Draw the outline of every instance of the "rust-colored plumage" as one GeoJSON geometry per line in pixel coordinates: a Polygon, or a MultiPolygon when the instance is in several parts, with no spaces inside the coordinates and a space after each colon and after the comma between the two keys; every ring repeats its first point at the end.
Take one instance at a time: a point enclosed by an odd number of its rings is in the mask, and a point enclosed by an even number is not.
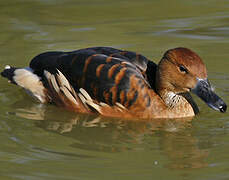
{"type": "MultiPolygon", "coordinates": [[[[192,51],[186,48],[177,48],[169,50],[165,53],[158,65],[157,65],[140,54],[107,47],[95,47],[69,52],[49,52],[41,54],[31,60],[30,67],[24,70],[35,76],[28,79],[36,80],[33,89],[26,86],[26,89],[31,92],[39,92],[33,95],[42,102],[53,102],[72,111],[87,113],[97,112],[102,115],[107,116],[127,118],[177,118],[194,116],[197,111],[197,107],[189,94],[190,90],[194,89],[201,98],[208,103],[207,97],[197,91],[200,84],[206,83],[207,73],[205,65],[198,55],[192,51]],[[43,87],[40,91],[34,90],[34,87],[43,87]]],[[[22,87],[29,82],[19,82],[18,69],[7,66],[1,74],[12,82],[22,87]]],[[[208,101],[218,102],[213,105],[222,112],[226,110],[226,106],[221,100],[217,101],[218,95],[212,95],[212,99],[208,101]]],[[[210,92],[209,88],[205,85],[205,90],[210,92]]]]}
{"type": "Polygon", "coordinates": [[[174,63],[178,65],[183,65],[191,71],[192,71],[193,74],[202,79],[207,78],[207,73],[205,65],[199,56],[195,53],[189,49],[185,48],[175,48],[177,49],[170,50],[165,53],[165,57],[167,57],[174,63]]]}
{"type": "Polygon", "coordinates": [[[96,75],[99,79],[101,72],[102,68],[106,65],[104,64],[99,65],[96,69],[96,75]]]}
{"type": "Polygon", "coordinates": [[[115,70],[121,65],[119,64],[115,64],[109,68],[108,73],[108,78],[112,78],[113,75],[115,70]]]}

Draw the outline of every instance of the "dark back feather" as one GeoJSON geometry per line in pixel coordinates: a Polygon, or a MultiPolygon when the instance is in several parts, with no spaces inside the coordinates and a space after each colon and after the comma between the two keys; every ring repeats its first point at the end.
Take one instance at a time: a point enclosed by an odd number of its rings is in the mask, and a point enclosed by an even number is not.
{"type": "Polygon", "coordinates": [[[82,49],[70,52],[47,52],[39,55],[32,59],[30,66],[39,76],[43,77],[43,71],[47,70],[52,73],[55,73],[57,68],[64,74],[76,91],[80,88],[84,88],[89,93],[91,97],[99,101],[105,102],[111,105],[115,104],[117,102],[124,104],[128,107],[134,103],[138,97],[138,90],[144,87],[153,88],[155,87],[155,76],[157,65],[141,55],[128,51],[123,51],[118,49],[107,47],[94,47],[92,48],[82,49]],[[134,91],[131,98],[126,94],[130,91],[133,91],[130,80],[129,79],[134,76],[138,85],[139,89],[134,91]]]}

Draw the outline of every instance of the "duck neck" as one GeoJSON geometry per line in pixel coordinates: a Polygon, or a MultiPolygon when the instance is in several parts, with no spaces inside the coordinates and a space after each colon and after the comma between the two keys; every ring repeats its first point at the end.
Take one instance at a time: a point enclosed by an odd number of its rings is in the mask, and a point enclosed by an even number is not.
{"type": "Polygon", "coordinates": [[[164,103],[167,107],[165,110],[165,115],[167,112],[168,116],[175,118],[176,116],[177,118],[184,117],[188,117],[193,116],[198,113],[198,108],[194,101],[193,100],[190,94],[189,93],[179,94],[174,92],[176,92],[174,88],[171,84],[165,83],[160,83],[165,81],[157,81],[157,85],[156,90],[157,94],[160,96],[164,103]]]}
{"type": "Polygon", "coordinates": [[[161,97],[165,104],[169,109],[173,109],[179,106],[181,106],[188,103],[188,101],[180,94],[176,93],[177,91],[176,87],[168,81],[168,79],[172,78],[167,75],[169,74],[165,72],[163,66],[164,61],[162,61],[159,63],[159,67],[157,68],[156,77],[156,86],[155,88],[160,97],[161,97]]]}
{"type": "Polygon", "coordinates": [[[158,92],[160,96],[163,100],[166,105],[169,109],[172,109],[182,105],[183,104],[189,103],[187,101],[182,95],[176,94],[174,92],[166,90],[167,89],[164,89],[158,92]]]}

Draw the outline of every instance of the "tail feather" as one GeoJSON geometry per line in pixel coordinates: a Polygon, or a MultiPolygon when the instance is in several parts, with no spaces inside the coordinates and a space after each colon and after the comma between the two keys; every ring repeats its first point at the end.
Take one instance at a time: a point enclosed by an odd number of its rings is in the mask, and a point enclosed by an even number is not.
{"type": "Polygon", "coordinates": [[[8,65],[6,65],[4,70],[5,71],[1,72],[1,75],[9,80],[9,82],[16,84],[13,78],[14,77],[14,73],[16,69],[17,69],[19,68],[12,67],[8,65]]]}
{"type": "Polygon", "coordinates": [[[42,82],[41,82],[39,77],[35,74],[34,74],[32,69],[28,67],[26,68],[17,68],[7,65],[4,70],[5,71],[1,72],[1,75],[9,80],[9,82],[17,85],[25,89],[28,94],[34,97],[38,100],[43,103],[45,103],[47,99],[46,96],[45,89],[42,82]]]}

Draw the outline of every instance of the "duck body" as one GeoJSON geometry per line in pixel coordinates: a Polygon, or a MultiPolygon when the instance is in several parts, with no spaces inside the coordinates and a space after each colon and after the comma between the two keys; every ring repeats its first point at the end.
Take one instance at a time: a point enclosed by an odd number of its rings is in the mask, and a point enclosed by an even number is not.
{"type": "MultiPolygon", "coordinates": [[[[178,48],[167,51],[158,65],[141,55],[133,52],[121,50],[109,47],[94,47],[68,52],[61,52],[59,51],[43,53],[33,58],[30,63],[29,68],[15,68],[7,66],[1,74],[13,83],[22,87],[43,103],[52,102],[71,110],[79,112],[90,113],[96,111],[105,116],[135,118],[145,118],[149,119],[156,118],[171,118],[192,117],[198,112],[198,108],[190,96],[189,91],[196,88],[199,79],[203,80],[207,78],[206,70],[205,66],[199,57],[193,52],[186,48],[178,48]]],[[[222,108],[226,111],[226,104],[218,97],[211,95],[204,101],[215,101],[212,106],[219,109],[222,108]]],[[[205,91],[212,91],[209,85],[205,91]]],[[[205,98],[207,96],[203,93],[205,98]]]]}

